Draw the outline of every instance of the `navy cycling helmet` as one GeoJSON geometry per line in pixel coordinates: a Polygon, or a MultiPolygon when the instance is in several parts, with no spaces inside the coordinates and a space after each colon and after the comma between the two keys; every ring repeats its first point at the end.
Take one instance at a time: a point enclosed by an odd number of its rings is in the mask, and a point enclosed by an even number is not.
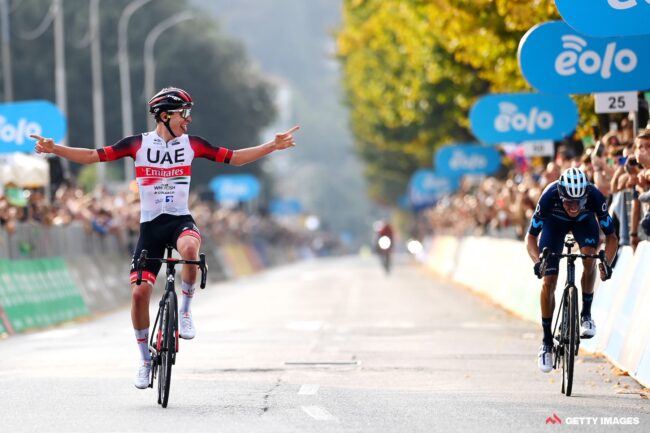
{"type": "Polygon", "coordinates": [[[584,172],[577,168],[569,168],[564,171],[560,177],[557,188],[559,194],[562,200],[575,201],[579,201],[583,206],[586,199],[588,181],[584,172]]]}

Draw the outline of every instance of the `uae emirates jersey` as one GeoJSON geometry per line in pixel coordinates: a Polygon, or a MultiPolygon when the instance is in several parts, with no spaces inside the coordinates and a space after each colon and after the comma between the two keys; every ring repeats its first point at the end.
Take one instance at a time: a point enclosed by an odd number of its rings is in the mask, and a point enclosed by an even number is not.
{"type": "Polygon", "coordinates": [[[140,223],[150,221],[162,214],[185,215],[189,214],[188,201],[191,176],[191,163],[196,158],[206,158],[213,161],[229,164],[233,151],[225,148],[213,146],[204,139],[198,136],[182,135],[167,142],[153,131],[135,136],[126,137],[113,145],[97,150],[100,161],[111,161],[123,158],[128,156],[134,159],[136,177],[139,189],[141,209],[140,223]]]}

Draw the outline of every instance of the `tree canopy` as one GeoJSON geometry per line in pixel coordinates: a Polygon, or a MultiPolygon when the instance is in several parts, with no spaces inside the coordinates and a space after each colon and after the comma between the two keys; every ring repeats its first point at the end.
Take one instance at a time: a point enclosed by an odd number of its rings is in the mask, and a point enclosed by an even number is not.
{"type": "MultiPolygon", "coordinates": [[[[358,151],[365,161],[371,194],[376,201],[395,203],[404,192],[410,175],[418,167],[430,166],[435,149],[444,144],[473,141],[468,122],[468,111],[477,98],[490,92],[514,92],[531,90],[518,69],[517,51],[520,39],[534,25],[545,21],[559,19],[553,0],[343,0],[344,21],[337,34],[338,55],[343,66],[347,103],[351,110],[351,122],[358,151]]],[[[589,116],[588,98],[577,98],[584,119],[589,116]]]]}
{"type": "MultiPolygon", "coordinates": [[[[214,144],[235,149],[258,144],[260,131],[271,122],[275,114],[272,100],[273,88],[250,63],[241,44],[225,36],[211,16],[191,7],[187,0],[156,0],[146,4],[131,17],[128,34],[134,129],[137,133],[145,130],[148,116],[146,102],[151,95],[144,95],[143,49],[145,40],[152,28],[168,17],[189,9],[195,11],[196,17],[163,32],[155,46],[156,72],[155,89],[171,85],[184,88],[192,94],[195,104],[191,133],[203,136],[214,144]]],[[[11,1],[11,45],[15,100],[44,99],[55,101],[54,79],[53,32],[52,26],[34,40],[23,39],[24,33],[37,27],[47,13],[42,0],[11,1]]],[[[88,31],[89,1],[64,1],[65,53],[68,113],[68,145],[79,147],[94,147],[90,50],[88,46],[79,47],[88,31]]],[[[130,0],[100,1],[100,32],[106,137],[104,145],[109,145],[122,138],[122,129],[117,32],[120,15],[130,0]]],[[[227,166],[216,167],[201,159],[193,170],[194,185],[200,187],[219,172],[238,170],[227,166]]],[[[251,165],[242,170],[260,173],[259,165],[251,165]]],[[[121,169],[123,164],[111,162],[121,169]]]]}

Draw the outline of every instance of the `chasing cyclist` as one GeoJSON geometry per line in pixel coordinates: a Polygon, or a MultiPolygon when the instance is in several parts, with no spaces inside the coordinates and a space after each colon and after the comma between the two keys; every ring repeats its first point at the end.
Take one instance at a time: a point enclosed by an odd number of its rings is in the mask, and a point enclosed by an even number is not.
{"type": "MultiPolygon", "coordinates": [[[[600,235],[599,226],[606,235],[605,248],[607,263],[599,267],[601,281],[611,278],[611,264],[616,254],[618,243],[611,217],[608,213],[606,199],[600,191],[588,181],[583,171],[577,168],[569,168],[562,173],[559,180],[549,184],[540,197],[528,231],[527,239],[527,251],[534,263],[534,273],[539,278],[544,278],[540,300],[542,316],[543,342],[538,355],[538,366],[542,372],[550,372],[553,367],[552,357],[553,339],[551,327],[555,301],[554,293],[558,277],[559,257],[548,256],[546,270],[542,276],[540,251],[547,247],[550,252],[561,253],[565,237],[568,232],[572,233],[583,254],[596,254],[600,235]],[[541,236],[538,244],[537,239],[541,231],[541,236]]],[[[596,273],[594,259],[583,259],[584,270],[581,279],[582,296],[581,327],[581,338],[592,338],[596,332],[596,327],[591,315],[591,311],[596,273]]]]}
{"type": "MultiPolygon", "coordinates": [[[[81,164],[88,164],[115,160],[126,157],[134,158],[141,208],[140,235],[133,257],[130,277],[132,292],[131,317],[141,358],[141,362],[134,383],[138,389],[148,388],[151,368],[151,357],[148,349],[149,317],[149,299],[161,264],[150,261],[145,265],[142,284],[136,286],[135,260],[143,249],[148,250],[151,257],[163,257],[166,244],[174,245],[184,260],[197,260],[201,243],[201,236],[188,208],[188,201],[192,159],[205,158],[213,161],[237,166],[252,162],[274,151],[293,147],[295,143],[292,135],[299,127],[295,126],[286,132],[275,135],[275,139],[258,146],[236,150],[213,146],[201,137],[186,134],[192,121],[191,112],[193,101],[189,93],[179,88],[169,87],[161,90],[148,101],[149,110],[157,122],[155,130],[124,138],[111,146],[98,149],[72,148],[54,144],[53,140],[36,135],[30,136],[38,141],[35,146],[36,153],[51,153],[81,164]]],[[[180,338],[193,339],[196,333],[190,309],[197,275],[196,266],[183,266],[181,274],[182,298],[180,308],[180,338]]]]}

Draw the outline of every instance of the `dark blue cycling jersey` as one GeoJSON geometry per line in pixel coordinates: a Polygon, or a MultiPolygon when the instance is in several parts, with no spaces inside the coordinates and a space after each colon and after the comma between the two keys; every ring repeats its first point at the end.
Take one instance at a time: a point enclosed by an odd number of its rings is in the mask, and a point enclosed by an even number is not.
{"type": "Polygon", "coordinates": [[[560,196],[557,189],[558,181],[555,181],[547,186],[543,192],[539,200],[529,228],[528,233],[534,236],[538,236],[549,219],[564,221],[571,223],[580,222],[595,214],[600,227],[605,234],[609,234],[613,233],[614,229],[611,216],[607,212],[607,204],[604,195],[592,184],[587,185],[586,190],[587,201],[584,207],[576,217],[569,216],[564,209],[560,196]]]}
{"type": "MultiPolygon", "coordinates": [[[[553,182],[545,189],[540,198],[529,228],[528,233],[536,237],[542,232],[538,244],[540,251],[546,248],[555,253],[561,253],[565,237],[570,231],[580,247],[597,246],[599,241],[599,226],[605,234],[612,234],[614,230],[612,219],[607,210],[607,204],[604,196],[593,184],[589,184],[586,191],[587,199],[585,206],[576,217],[569,216],[564,209],[561,199],[557,190],[557,182],[553,182]]],[[[555,256],[550,256],[547,261],[546,275],[557,275],[559,267],[559,258],[555,256]]]]}

